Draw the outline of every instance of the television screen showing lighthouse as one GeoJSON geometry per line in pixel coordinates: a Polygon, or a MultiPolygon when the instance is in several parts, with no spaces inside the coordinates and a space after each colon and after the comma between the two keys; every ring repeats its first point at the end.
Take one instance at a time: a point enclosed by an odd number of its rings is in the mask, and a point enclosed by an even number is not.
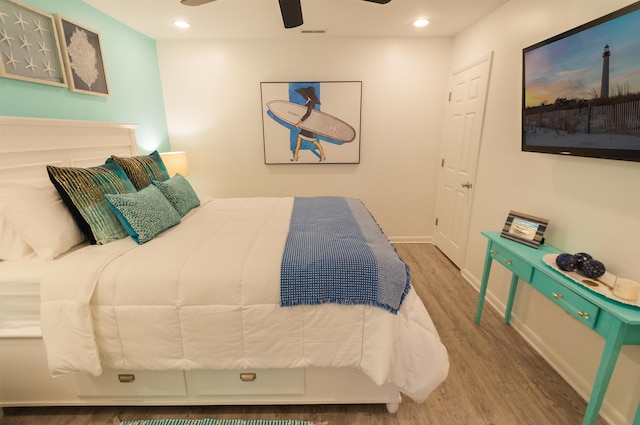
{"type": "Polygon", "coordinates": [[[523,150],[640,161],[640,1],[628,7],[529,47],[523,49],[523,150]]]}

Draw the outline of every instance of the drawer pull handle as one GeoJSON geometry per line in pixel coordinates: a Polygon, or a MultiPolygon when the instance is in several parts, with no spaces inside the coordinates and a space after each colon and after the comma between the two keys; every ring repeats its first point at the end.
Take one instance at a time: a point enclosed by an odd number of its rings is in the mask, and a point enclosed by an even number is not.
{"type": "Polygon", "coordinates": [[[505,264],[509,265],[512,264],[512,260],[505,259],[503,260],[505,264]]]}
{"type": "Polygon", "coordinates": [[[556,293],[554,292],[552,292],[553,297],[560,300],[564,298],[564,296],[556,293]]]}
{"type": "Polygon", "coordinates": [[[585,319],[589,319],[589,313],[587,312],[580,311],[579,310],[578,315],[581,317],[585,319]]]}
{"type": "Polygon", "coordinates": [[[256,378],[256,373],[240,373],[240,379],[244,382],[251,382],[255,380],[256,378]]]}
{"type": "Polygon", "coordinates": [[[498,254],[498,251],[494,249],[492,249],[491,251],[490,249],[490,253],[494,255],[498,254]]]}
{"type": "Polygon", "coordinates": [[[134,381],[135,381],[135,375],[133,374],[119,374],[118,377],[119,382],[124,383],[130,383],[134,381]]]}

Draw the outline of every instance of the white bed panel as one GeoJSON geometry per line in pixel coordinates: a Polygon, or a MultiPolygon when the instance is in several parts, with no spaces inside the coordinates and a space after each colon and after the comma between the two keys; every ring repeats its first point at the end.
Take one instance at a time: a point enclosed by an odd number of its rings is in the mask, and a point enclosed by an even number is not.
{"type": "Polygon", "coordinates": [[[82,167],[100,165],[112,154],[125,156],[137,154],[135,131],[136,125],[114,123],[16,117],[0,117],[0,184],[3,179],[47,177],[45,165],[70,166],[82,167]]]}
{"type": "Polygon", "coordinates": [[[43,275],[45,264],[44,260],[35,259],[26,261],[0,261],[0,333],[4,329],[15,329],[39,326],[40,294],[40,281],[43,275]]]}

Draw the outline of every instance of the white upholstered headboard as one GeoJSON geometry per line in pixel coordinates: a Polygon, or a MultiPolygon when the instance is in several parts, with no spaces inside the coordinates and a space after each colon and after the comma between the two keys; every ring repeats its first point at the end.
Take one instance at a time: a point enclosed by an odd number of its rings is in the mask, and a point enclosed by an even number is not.
{"type": "Polygon", "coordinates": [[[136,125],[132,124],[36,118],[10,117],[0,117],[0,180],[31,178],[47,178],[45,165],[84,167],[103,164],[110,155],[130,156],[138,154],[135,136],[136,125]]]}

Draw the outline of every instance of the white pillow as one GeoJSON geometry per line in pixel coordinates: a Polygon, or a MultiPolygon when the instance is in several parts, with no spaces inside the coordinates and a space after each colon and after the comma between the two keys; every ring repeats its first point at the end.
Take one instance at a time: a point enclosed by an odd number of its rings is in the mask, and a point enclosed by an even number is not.
{"type": "Polygon", "coordinates": [[[10,261],[20,261],[34,258],[36,255],[32,248],[21,238],[10,224],[0,214],[0,259],[10,261]]]}
{"type": "Polygon", "coordinates": [[[37,256],[46,259],[51,259],[63,253],[84,240],[84,236],[60,197],[57,191],[50,181],[45,179],[34,179],[30,180],[5,180],[0,185],[0,214],[23,241],[33,248],[37,256]]]}

